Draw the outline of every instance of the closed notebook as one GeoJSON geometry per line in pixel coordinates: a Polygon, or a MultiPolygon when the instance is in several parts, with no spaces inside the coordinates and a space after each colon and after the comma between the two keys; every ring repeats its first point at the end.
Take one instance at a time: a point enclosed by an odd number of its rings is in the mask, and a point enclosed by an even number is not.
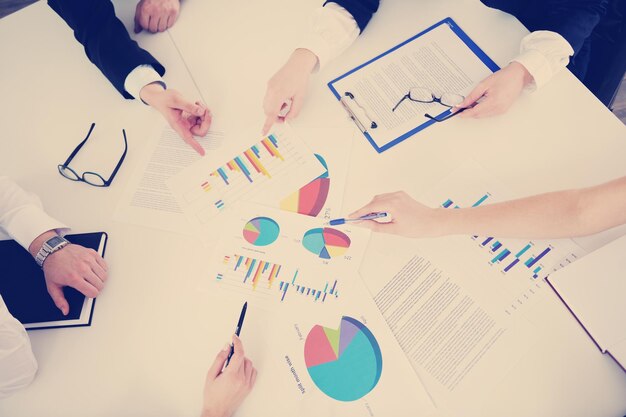
{"type": "Polygon", "coordinates": [[[625,277],[626,265],[626,235],[589,254],[571,265],[556,272],[548,277],[547,281],[594,342],[601,352],[610,355],[626,372],[626,281],[625,277]]]}
{"type": "MultiPolygon", "coordinates": [[[[88,298],[78,291],[70,287],[64,287],[64,293],[69,305],[69,312],[67,316],[63,316],[50,297],[47,290],[43,272],[29,253],[16,242],[12,240],[0,241],[0,293],[10,313],[28,329],[86,326],[90,326],[96,299],[88,298]]],[[[101,232],[82,234],[68,235],[64,237],[72,243],[96,250],[100,255],[104,256],[108,234],[101,232]]]]}

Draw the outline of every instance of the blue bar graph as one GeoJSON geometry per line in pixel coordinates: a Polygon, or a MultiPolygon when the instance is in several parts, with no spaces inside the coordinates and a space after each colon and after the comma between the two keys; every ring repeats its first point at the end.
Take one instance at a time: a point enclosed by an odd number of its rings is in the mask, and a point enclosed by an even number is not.
{"type": "Polygon", "coordinates": [[[481,205],[490,195],[488,194],[486,194],[483,196],[477,201],[472,205],[472,207],[476,207],[481,205]]]}
{"type": "Polygon", "coordinates": [[[531,268],[548,253],[550,252],[551,248],[552,247],[548,247],[536,257],[531,261],[525,265],[529,268],[531,268]]]}
{"type": "Polygon", "coordinates": [[[532,247],[532,243],[529,243],[521,250],[515,255],[517,259],[518,258],[522,256],[522,255],[532,247]]]}

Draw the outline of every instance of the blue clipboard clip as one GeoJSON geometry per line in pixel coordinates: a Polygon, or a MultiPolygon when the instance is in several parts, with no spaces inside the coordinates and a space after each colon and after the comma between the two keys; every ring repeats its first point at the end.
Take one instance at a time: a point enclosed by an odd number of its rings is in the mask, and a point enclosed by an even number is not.
{"type": "Polygon", "coordinates": [[[354,95],[350,92],[346,91],[340,101],[343,107],[362,133],[365,134],[371,129],[376,129],[378,126],[376,122],[370,117],[364,107],[359,104],[354,95]]]}

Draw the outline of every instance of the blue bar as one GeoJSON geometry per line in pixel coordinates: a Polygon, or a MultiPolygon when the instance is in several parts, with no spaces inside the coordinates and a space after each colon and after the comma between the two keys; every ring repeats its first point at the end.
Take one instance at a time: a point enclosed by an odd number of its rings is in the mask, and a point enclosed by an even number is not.
{"type": "Polygon", "coordinates": [[[324,302],[327,294],[325,293],[322,299],[322,302],[324,302]]]}
{"type": "Polygon", "coordinates": [[[497,255],[492,259],[491,263],[494,263],[499,261],[503,259],[510,254],[510,251],[507,249],[505,249],[497,255]]]}
{"type": "Polygon", "coordinates": [[[541,267],[537,267],[533,272],[534,274],[535,272],[535,274],[541,270],[541,267]]]}
{"type": "Polygon", "coordinates": [[[311,290],[309,287],[307,290],[307,296],[310,294],[311,290]]]}
{"type": "Polygon", "coordinates": [[[517,259],[518,258],[522,256],[522,255],[532,247],[532,244],[530,243],[527,245],[520,251],[515,255],[517,259]]]}
{"type": "Polygon", "coordinates": [[[281,301],[283,301],[285,297],[287,290],[289,286],[289,283],[285,283],[284,291],[282,297],[281,296],[281,301]]]}
{"type": "Polygon", "coordinates": [[[551,249],[552,248],[548,247],[529,264],[528,265],[527,264],[528,268],[532,268],[535,264],[536,263],[546,255],[551,249]]]}
{"type": "Polygon", "coordinates": [[[234,269],[236,271],[241,264],[243,260],[243,257],[241,256],[239,256],[239,258],[234,269]]]}
{"type": "Polygon", "coordinates": [[[494,238],[492,237],[488,237],[485,241],[480,244],[483,246],[484,246],[488,243],[494,238]]]}
{"type": "Polygon", "coordinates": [[[476,207],[482,204],[489,196],[489,194],[485,194],[484,196],[475,203],[471,206],[473,207],[476,207]]]}
{"type": "Polygon", "coordinates": [[[453,203],[452,200],[449,199],[441,205],[445,208],[446,208],[450,207],[452,204],[453,203]]]}
{"type": "Polygon", "coordinates": [[[227,185],[229,185],[228,178],[223,169],[222,168],[218,168],[218,172],[225,183],[227,185]]]}
{"type": "Polygon", "coordinates": [[[283,291],[282,290],[283,286],[284,282],[282,281],[281,281],[279,286],[279,290],[283,291]]]}
{"type": "Polygon", "coordinates": [[[262,271],[262,273],[265,273],[268,268],[270,264],[266,262],[262,271]]]}
{"type": "Polygon", "coordinates": [[[337,282],[337,281],[336,279],[331,289],[330,294],[334,294],[333,293],[335,290],[337,282]]]}
{"type": "Polygon", "coordinates": [[[295,284],[296,276],[297,278],[298,272],[300,270],[296,270],[296,271],[293,278],[292,283],[293,284],[295,284]]]}
{"type": "Polygon", "coordinates": [[[492,246],[492,252],[494,252],[498,250],[502,245],[500,242],[496,241],[492,246]]]}
{"type": "Polygon", "coordinates": [[[247,279],[248,279],[252,272],[257,261],[256,259],[253,259],[248,270],[244,280],[244,284],[245,283],[247,279]]]}
{"type": "Polygon", "coordinates": [[[529,267],[529,264],[534,261],[534,258],[532,257],[528,259],[525,263],[526,266],[529,267]]]}
{"type": "Polygon", "coordinates": [[[327,282],[323,291],[324,292],[326,293],[328,288],[328,284],[329,286],[328,282],[327,282]]]}
{"type": "Polygon", "coordinates": [[[243,163],[239,157],[237,157],[234,159],[248,180],[252,183],[253,181],[249,175],[250,173],[243,163]]]}
{"type": "Polygon", "coordinates": [[[255,145],[251,147],[251,149],[258,158],[260,158],[260,153],[258,147],[255,145]]]}
{"type": "Polygon", "coordinates": [[[275,138],[271,133],[269,136],[270,141],[273,143],[276,148],[278,148],[278,144],[276,139],[275,138]]]}
{"type": "Polygon", "coordinates": [[[513,262],[508,265],[504,270],[505,274],[507,272],[515,266],[519,261],[520,260],[516,258],[513,262]]]}

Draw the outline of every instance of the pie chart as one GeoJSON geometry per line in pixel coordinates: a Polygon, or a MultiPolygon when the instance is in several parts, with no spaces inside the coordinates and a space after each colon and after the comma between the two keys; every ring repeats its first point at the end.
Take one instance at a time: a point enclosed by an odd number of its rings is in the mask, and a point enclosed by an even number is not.
{"type": "Polygon", "coordinates": [[[305,361],[309,375],[317,387],[328,396],[339,401],[355,401],[366,395],[377,385],[382,373],[382,356],[377,340],[366,326],[354,318],[343,316],[338,330],[317,325],[312,328],[305,341],[304,352],[305,361]]]}
{"type": "Polygon", "coordinates": [[[321,155],[315,153],[315,155],[326,171],[317,178],[282,200],[279,207],[283,210],[315,217],[320,213],[327,199],[330,187],[330,181],[327,163],[321,155]]]}
{"type": "Polygon", "coordinates": [[[326,227],[324,228],[316,228],[308,231],[303,235],[302,243],[305,248],[312,253],[323,259],[329,259],[341,256],[347,252],[351,242],[349,237],[341,231],[331,228],[326,227]]]}
{"type": "Polygon", "coordinates": [[[278,238],[280,230],[278,223],[272,219],[267,217],[256,217],[247,222],[243,230],[243,238],[249,243],[256,246],[266,246],[272,244],[278,238]]]}

